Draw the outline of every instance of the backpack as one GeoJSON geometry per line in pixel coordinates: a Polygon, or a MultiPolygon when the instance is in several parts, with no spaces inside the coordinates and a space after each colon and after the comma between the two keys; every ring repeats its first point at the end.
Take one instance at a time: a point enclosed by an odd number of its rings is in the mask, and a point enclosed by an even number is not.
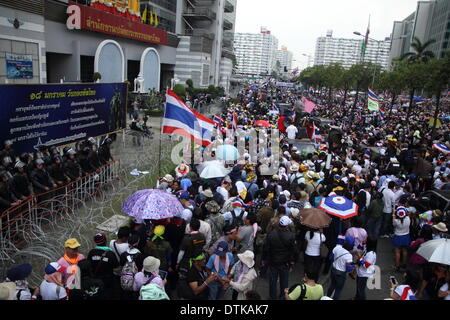
{"type": "Polygon", "coordinates": [[[300,301],[303,301],[305,299],[307,291],[306,285],[298,283],[299,284],[296,284],[291,287],[290,286],[289,293],[293,292],[299,285],[301,288],[301,293],[298,299],[296,300],[300,301]]]}
{"type": "Polygon", "coordinates": [[[152,301],[159,300],[170,300],[169,296],[166,293],[163,288],[153,283],[151,283],[141,287],[140,292],[140,300],[154,300],[152,301]]]}
{"type": "Polygon", "coordinates": [[[213,200],[215,200],[219,205],[220,206],[224,206],[222,205],[226,202],[225,201],[223,197],[222,194],[218,193],[220,192],[215,191],[213,194],[213,200]]]}
{"type": "Polygon", "coordinates": [[[319,196],[319,194],[317,190],[320,184],[319,182],[315,187],[313,186],[314,187],[314,191],[311,194],[309,200],[310,204],[312,204],[312,206],[315,202],[315,198],[319,196]]]}
{"type": "Polygon", "coordinates": [[[133,287],[136,273],[138,273],[138,269],[132,255],[128,255],[127,257],[127,261],[122,269],[120,280],[120,283],[123,290],[128,291],[133,291],[133,287]]]}
{"type": "Polygon", "coordinates": [[[236,227],[240,227],[244,225],[243,219],[244,213],[245,215],[245,210],[242,210],[239,216],[236,216],[234,209],[231,212],[232,216],[232,220],[231,225],[236,227]]]}

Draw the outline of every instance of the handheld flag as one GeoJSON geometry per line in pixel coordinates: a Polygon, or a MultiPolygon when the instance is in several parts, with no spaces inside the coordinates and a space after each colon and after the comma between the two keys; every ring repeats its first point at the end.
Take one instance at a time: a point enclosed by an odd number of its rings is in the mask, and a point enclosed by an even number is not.
{"type": "Polygon", "coordinates": [[[211,137],[214,126],[214,122],[206,117],[200,114],[186,105],[172,90],[168,89],[168,93],[166,95],[166,104],[162,127],[162,132],[166,134],[176,134],[185,136],[191,138],[191,141],[203,146],[207,146],[211,144],[211,137]]]}
{"type": "Polygon", "coordinates": [[[316,128],[314,121],[313,123],[313,133],[312,140],[317,143],[322,143],[323,141],[323,139],[321,135],[320,130],[317,126],[316,128]]]}
{"type": "Polygon", "coordinates": [[[225,123],[225,121],[218,115],[214,115],[213,120],[213,122],[217,124],[219,126],[223,126],[225,123]]]}
{"type": "Polygon", "coordinates": [[[378,111],[379,109],[379,101],[378,97],[373,90],[374,89],[369,88],[368,93],[368,109],[372,111],[378,111]]]}
{"type": "Polygon", "coordinates": [[[232,123],[234,131],[235,130],[237,130],[238,122],[237,116],[235,112],[233,114],[233,118],[232,123]]]}
{"type": "Polygon", "coordinates": [[[385,119],[385,113],[386,113],[385,109],[381,104],[379,111],[380,118],[383,122],[385,119]]]}
{"type": "Polygon", "coordinates": [[[305,106],[304,108],[305,112],[310,113],[313,111],[316,106],[316,104],[315,104],[311,101],[305,98],[303,98],[302,102],[303,102],[305,106]]]}

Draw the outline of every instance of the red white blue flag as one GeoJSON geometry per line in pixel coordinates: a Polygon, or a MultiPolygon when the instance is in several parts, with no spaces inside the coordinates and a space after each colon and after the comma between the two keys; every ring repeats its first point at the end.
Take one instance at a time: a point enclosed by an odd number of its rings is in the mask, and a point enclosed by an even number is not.
{"type": "Polygon", "coordinates": [[[225,121],[218,115],[214,115],[213,119],[213,123],[214,122],[219,126],[223,126],[225,123],[225,121]]]}
{"type": "Polygon", "coordinates": [[[234,130],[237,130],[238,122],[237,116],[235,112],[233,112],[233,114],[232,125],[234,130]]]}
{"type": "Polygon", "coordinates": [[[314,123],[313,121],[313,129],[314,129],[313,133],[312,140],[317,143],[318,142],[323,142],[323,138],[322,138],[320,130],[314,123]]]}
{"type": "Polygon", "coordinates": [[[162,132],[166,134],[172,134],[183,135],[192,139],[190,140],[202,146],[207,146],[211,144],[211,138],[214,127],[214,122],[206,117],[200,114],[186,105],[172,90],[168,89],[166,96],[166,104],[162,127],[162,132]]]}

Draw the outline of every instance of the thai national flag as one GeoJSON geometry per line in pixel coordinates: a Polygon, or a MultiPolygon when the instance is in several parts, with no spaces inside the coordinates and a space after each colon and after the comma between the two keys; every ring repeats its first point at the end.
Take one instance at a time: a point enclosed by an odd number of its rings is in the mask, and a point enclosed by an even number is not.
{"type": "Polygon", "coordinates": [[[249,203],[244,203],[243,199],[237,198],[235,200],[231,202],[231,205],[234,206],[238,206],[243,208],[247,208],[252,206],[255,204],[251,202],[249,203]]]}
{"type": "Polygon", "coordinates": [[[213,119],[213,123],[214,122],[219,126],[223,126],[225,123],[225,121],[218,115],[214,115],[213,119]]]}
{"type": "Polygon", "coordinates": [[[382,121],[384,121],[385,117],[385,114],[386,112],[383,106],[380,106],[379,114],[382,121]]]}
{"type": "Polygon", "coordinates": [[[186,105],[172,90],[168,89],[166,96],[166,104],[162,127],[162,132],[166,134],[175,134],[187,136],[196,143],[203,146],[207,146],[211,144],[211,137],[214,126],[214,122],[206,117],[200,114],[186,105]]]}
{"type": "Polygon", "coordinates": [[[345,91],[341,89],[339,91],[339,95],[343,97],[345,96],[345,91]]]}
{"type": "Polygon", "coordinates": [[[319,142],[319,143],[323,142],[323,138],[322,138],[320,130],[314,123],[313,121],[313,126],[314,132],[312,138],[313,141],[315,142],[319,142]]]}

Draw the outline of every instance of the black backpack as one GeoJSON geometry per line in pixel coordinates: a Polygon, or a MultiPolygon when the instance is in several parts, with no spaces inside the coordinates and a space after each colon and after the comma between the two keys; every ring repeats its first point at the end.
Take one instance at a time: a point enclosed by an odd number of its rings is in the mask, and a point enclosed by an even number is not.
{"type": "Polygon", "coordinates": [[[315,200],[316,197],[319,196],[318,190],[317,190],[320,184],[321,183],[317,184],[318,185],[314,187],[314,191],[312,192],[310,196],[309,201],[312,206],[314,206],[315,200]]]}
{"type": "Polygon", "coordinates": [[[307,291],[306,285],[298,283],[289,288],[289,294],[292,293],[299,285],[301,288],[301,293],[298,299],[296,300],[301,301],[303,301],[305,299],[307,291]]]}
{"type": "Polygon", "coordinates": [[[231,225],[235,227],[240,227],[244,225],[243,218],[245,212],[246,211],[242,210],[239,216],[236,216],[234,209],[231,212],[232,216],[232,220],[231,225]]]}

